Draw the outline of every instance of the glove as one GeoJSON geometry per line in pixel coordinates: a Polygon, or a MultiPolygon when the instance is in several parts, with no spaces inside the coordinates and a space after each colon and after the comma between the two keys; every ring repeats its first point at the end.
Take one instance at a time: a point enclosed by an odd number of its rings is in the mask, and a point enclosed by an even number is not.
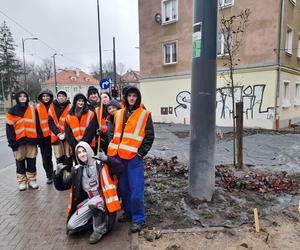
{"type": "Polygon", "coordinates": [[[104,151],[101,150],[97,155],[92,158],[98,159],[103,162],[107,162],[108,161],[108,157],[107,156],[104,152],[104,151]]]}
{"type": "Polygon", "coordinates": [[[103,137],[107,134],[100,129],[97,129],[96,134],[98,136],[103,137]]]}
{"type": "Polygon", "coordinates": [[[57,135],[59,138],[59,140],[64,140],[65,138],[65,134],[60,133],[57,135]]]}
{"type": "Polygon", "coordinates": [[[57,165],[55,173],[57,175],[59,175],[62,171],[63,170],[68,167],[66,166],[68,165],[65,165],[61,163],[57,164],[57,165]]]}

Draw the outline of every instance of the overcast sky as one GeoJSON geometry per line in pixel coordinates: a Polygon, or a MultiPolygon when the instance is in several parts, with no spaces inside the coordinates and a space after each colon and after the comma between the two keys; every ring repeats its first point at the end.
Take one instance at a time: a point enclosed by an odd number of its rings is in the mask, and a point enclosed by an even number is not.
{"type": "MultiPolygon", "coordinates": [[[[20,24],[29,31],[63,55],[64,56],[56,56],[57,68],[76,67],[89,72],[91,65],[99,63],[98,48],[97,5],[97,0],[0,0],[0,10],[20,24]]],[[[117,62],[121,62],[125,64],[127,68],[139,69],[139,52],[137,47],[139,46],[138,27],[138,0],[100,0],[101,26],[102,54],[102,62],[112,59],[112,52],[103,50],[112,50],[112,37],[116,36],[116,50],[117,62]]],[[[25,41],[26,61],[32,61],[38,64],[44,58],[51,58],[51,55],[56,52],[39,41],[25,41]]],[[[17,48],[17,54],[21,59],[22,55],[22,38],[27,38],[32,36],[30,34],[19,27],[0,12],[0,22],[6,21],[12,32],[17,48]]]]}

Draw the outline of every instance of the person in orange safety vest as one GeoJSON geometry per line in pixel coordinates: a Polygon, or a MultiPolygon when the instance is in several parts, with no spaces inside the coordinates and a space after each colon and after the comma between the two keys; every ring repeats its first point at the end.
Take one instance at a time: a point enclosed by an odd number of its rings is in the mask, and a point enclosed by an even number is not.
{"type": "Polygon", "coordinates": [[[56,163],[59,164],[67,165],[67,168],[65,170],[65,174],[70,173],[72,166],[73,162],[72,155],[72,150],[70,146],[66,140],[65,131],[65,121],[71,107],[70,101],[67,98],[67,93],[63,90],[57,91],[57,97],[50,106],[49,111],[49,117],[48,122],[50,130],[51,137],[51,141],[53,148],[54,154],[56,159],[56,163]]]}
{"type": "Polygon", "coordinates": [[[39,138],[42,138],[42,132],[40,129],[40,124],[38,114],[36,109],[33,105],[29,103],[29,98],[28,94],[24,91],[20,91],[15,94],[16,105],[11,108],[6,115],[6,133],[9,145],[12,148],[16,163],[17,181],[19,185],[19,190],[23,191],[27,189],[27,183],[29,188],[35,189],[39,188],[36,182],[36,167],[37,145],[39,141],[39,138]]]}
{"type": "Polygon", "coordinates": [[[77,158],[78,164],[73,168],[70,176],[64,179],[60,168],[54,171],[54,184],[57,190],[63,191],[64,190],[70,189],[69,203],[67,210],[67,234],[71,234],[88,228],[90,226],[89,222],[92,220],[93,232],[90,236],[89,241],[91,244],[95,244],[101,239],[103,235],[112,230],[113,225],[116,217],[116,212],[122,208],[117,194],[117,180],[115,177],[116,174],[120,174],[124,167],[121,162],[121,161],[114,158],[107,157],[103,151],[95,157],[92,149],[88,143],[84,142],[79,142],[75,149],[75,154],[77,158]]]}
{"type": "Polygon", "coordinates": [[[143,158],[151,148],[154,140],[154,129],[150,111],[146,110],[141,102],[141,93],[137,88],[132,86],[127,89],[125,96],[125,108],[119,110],[114,113],[114,132],[113,137],[108,146],[108,155],[122,160],[125,167],[124,172],[120,175],[119,185],[122,202],[122,206],[124,213],[119,220],[121,222],[131,220],[131,233],[139,232],[143,226],[145,222],[144,193],[144,167],[143,158]]]}
{"type": "MultiPolygon", "coordinates": [[[[74,154],[76,145],[81,141],[84,141],[91,145],[91,147],[96,147],[95,142],[93,139],[96,133],[97,123],[94,111],[89,110],[86,97],[80,93],[74,96],[72,106],[66,118],[65,128],[66,138],[69,144],[72,148],[74,154]]],[[[76,158],[73,154],[73,160],[77,163],[76,158]]]]}
{"type": "Polygon", "coordinates": [[[49,130],[48,120],[49,116],[48,111],[50,106],[53,101],[53,94],[51,90],[45,89],[43,90],[42,90],[38,96],[39,103],[36,106],[38,112],[40,124],[43,136],[40,141],[39,145],[42,157],[43,166],[46,174],[47,180],[47,184],[51,184],[53,182],[52,178],[53,172],[52,151],[51,141],[50,128],[49,130]]]}

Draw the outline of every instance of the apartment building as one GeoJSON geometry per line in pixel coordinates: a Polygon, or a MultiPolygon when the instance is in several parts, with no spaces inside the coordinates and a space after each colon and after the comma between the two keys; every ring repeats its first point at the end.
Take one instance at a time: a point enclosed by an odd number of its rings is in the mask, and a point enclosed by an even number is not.
{"type": "MultiPolygon", "coordinates": [[[[227,17],[235,15],[246,9],[250,9],[249,22],[238,55],[240,61],[236,68],[234,76],[237,85],[235,91],[235,100],[244,102],[244,123],[246,127],[279,128],[286,127],[293,123],[300,122],[300,0],[219,0],[219,9],[227,17]]],[[[152,113],[155,122],[165,122],[188,123],[190,113],[192,50],[193,0],[139,0],[140,63],[140,71],[141,75],[140,84],[144,104],[152,113]]],[[[231,112],[232,108],[230,91],[221,73],[227,71],[223,61],[226,54],[223,34],[219,33],[217,37],[218,44],[217,49],[217,62],[218,68],[216,98],[216,120],[218,126],[230,126],[232,122],[231,112]]]]}
{"type": "MultiPolygon", "coordinates": [[[[73,98],[75,94],[80,93],[86,94],[89,86],[94,86],[99,89],[99,82],[97,79],[90,75],[78,69],[65,69],[56,74],[57,89],[60,90],[65,90],[71,102],[72,102],[73,98]]],[[[52,77],[46,81],[41,83],[41,87],[42,89],[46,88],[50,89],[54,93],[56,93],[55,88],[55,77],[52,77]]]]}

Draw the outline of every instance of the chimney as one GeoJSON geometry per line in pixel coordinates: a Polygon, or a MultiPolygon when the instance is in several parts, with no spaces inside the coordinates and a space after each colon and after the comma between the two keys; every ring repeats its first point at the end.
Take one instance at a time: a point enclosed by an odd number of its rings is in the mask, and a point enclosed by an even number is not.
{"type": "Polygon", "coordinates": [[[80,69],[76,68],[76,77],[79,78],[80,76],[80,69]]]}

